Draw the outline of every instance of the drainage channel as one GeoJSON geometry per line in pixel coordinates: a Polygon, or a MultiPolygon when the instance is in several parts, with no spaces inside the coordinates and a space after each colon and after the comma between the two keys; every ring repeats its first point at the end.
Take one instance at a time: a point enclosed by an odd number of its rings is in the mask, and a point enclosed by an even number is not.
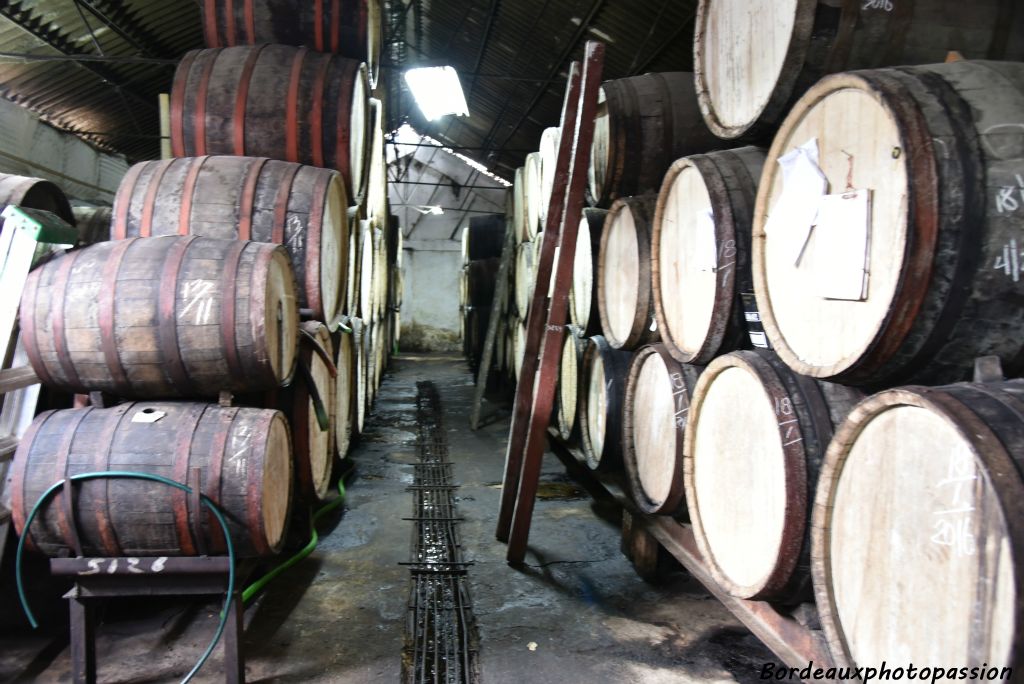
{"type": "Polygon", "coordinates": [[[412,558],[409,563],[411,587],[402,664],[403,680],[406,684],[471,684],[479,681],[477,632],[467,584],[467,569],[472,564],[463,558],[458,527],[459,519],[455,496],[458,487],[454,484],[440,399],[433,382],[418,382],[417,387],[417,411],[419,458],[414,470],[414,484],[408,488],[413,494],[413,513],[409,520],[414,523],[412,558]]]}

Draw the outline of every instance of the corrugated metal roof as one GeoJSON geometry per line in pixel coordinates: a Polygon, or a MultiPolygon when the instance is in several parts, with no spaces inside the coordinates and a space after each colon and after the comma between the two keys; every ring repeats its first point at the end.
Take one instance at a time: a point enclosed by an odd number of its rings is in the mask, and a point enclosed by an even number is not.
{"type": "MultiPolygon", "coordinates": [[[[507,178],[529,150],[536,150],[543,128],[558,124],[568,62],[579,58],[587,38],[607,42],[605,79],[652,71],[689,70],[692,66],[692,31],[696,0],[655,0],[649,3],[621,0],[384,0],[386,17],[404,22],[385,31],[399,42],[388,51],[392,62],[383,75],[390,80],[389,126],[393,129],[404,121],[476,159],[507,178]],[[450,64],[459,70],[472,115],[429,124],[423,120],[400,80],[401,68],[427,64],[450,64]]],[[[0,56],[0,95],[27,107],[53,126],[76,133],[101,148],[125,154],[131,161],[159,156],[157,93],[169,91],[174,65],[117,61],[78,62],[74,61],[19,62],[0,56]]],[[[198,4],[192,0],[0,0],[0,52],[57,56],[69,54],[129,58],[177,59],[187,50],[203,46],[198,4]]]]}

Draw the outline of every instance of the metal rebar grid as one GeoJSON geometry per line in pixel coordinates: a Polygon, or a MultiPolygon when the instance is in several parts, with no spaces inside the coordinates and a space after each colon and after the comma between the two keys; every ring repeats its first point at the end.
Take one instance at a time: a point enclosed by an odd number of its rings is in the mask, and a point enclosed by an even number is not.
{"type": "Polygon", "coordinates": [[[439,396],[433,383],[421,382],[417,384],[417,418],[419,437],[420,462],[415,465],[413,485],[408,488],[413,494],[413,513],[414,533],[410,565],[411,585],[403,660],[403,683],[467,684],[478,681],[476,626],[466,581],[466,568],[471,564],[463,559],[458,530],[459,519],[455,497],[457,486],[452,483],[452,465],[448,460],[448,446],[439,396]]]}

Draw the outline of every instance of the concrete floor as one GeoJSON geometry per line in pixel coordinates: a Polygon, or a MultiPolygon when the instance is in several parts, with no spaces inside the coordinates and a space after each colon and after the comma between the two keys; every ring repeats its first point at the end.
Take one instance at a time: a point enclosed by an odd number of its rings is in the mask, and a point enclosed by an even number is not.
{"type": "MultiPolygon", "coordinates": [[[[480,640],[482,682],[574,683],[579,682],[756,682],[763,662],[776,662],[772,654],[695,581],[679,569],[653,585],[640,579],[619,550],[619,521],[614,510],[598,505],[568,479],[559,460],[548,454],[542,475],[546,497],[537,503],[527,567],[513,570],[504,562],[505,546],[493,540],[509,417],[508,408],[487,404],[497,417],[476,433],[467,428],[473,385],[465,364],[455,356],[423,355],[395,358],[360,444],[350,455],[355,465],[344,513],[328,520],[321,544],[314,554],[270,587],[246,612],[245,650],[248,682],[399,682],[409,584],[408,569],[398,564],[409,559],[414,524],[400,520],[412,513],[412,464],[416,462],[416,381],[433,380],[441,395],[458,493],[464,556],[476,562],[468,573],[480,640]]],[[[177,681],[192,665],[213,633],[219,603],[149,601],[112,605],[98,634],[99,681],[129,683],[177,681]]],[[[69,663],[65,637],[58,626],[45,635],[0,636],[0,681],[68,682],[69,663]]],[[[221,682],[219,650],[194,681],[221,682]]]]}

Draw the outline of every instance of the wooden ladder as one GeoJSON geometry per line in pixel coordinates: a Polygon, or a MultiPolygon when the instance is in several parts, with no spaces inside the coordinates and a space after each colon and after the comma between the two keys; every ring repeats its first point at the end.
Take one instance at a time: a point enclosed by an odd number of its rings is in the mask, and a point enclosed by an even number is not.
{"type": "Polygon", "coordinates": [[[11,518],[10,493],[4,490],[7,473],[19,440],[34,418],[40,390],[39,379],[29,365],[27,354],[17,338],[17,317],[21,296],[29,272],[41,254],[43,245],[73,245],[78,239],[77,231],[52,213],[10,205],[0,214],[0,284],[0,340],[3,344],[0,356],[0,455],[0,562],[3,558],[11,518]]]}
{"type": "Polygon", "coordinates": [[[536,274],[537,278],[528,317],[524,359],[516,392],[508,443],[496,538],[508,543],[507,556],[508,563],[520,564],[524,561],[543,455],[546,447],[546,431],[551,413],[565,330],[566,317],[580,215],[582,210],[604,60],[604,44],[590,40],[585,47],[583,64],[574,61],[570,69],[560,128],[561,132],[553,186],[536,274]],[[553,267],[555,276],[550,301],[548,295],[553,267]]]}

